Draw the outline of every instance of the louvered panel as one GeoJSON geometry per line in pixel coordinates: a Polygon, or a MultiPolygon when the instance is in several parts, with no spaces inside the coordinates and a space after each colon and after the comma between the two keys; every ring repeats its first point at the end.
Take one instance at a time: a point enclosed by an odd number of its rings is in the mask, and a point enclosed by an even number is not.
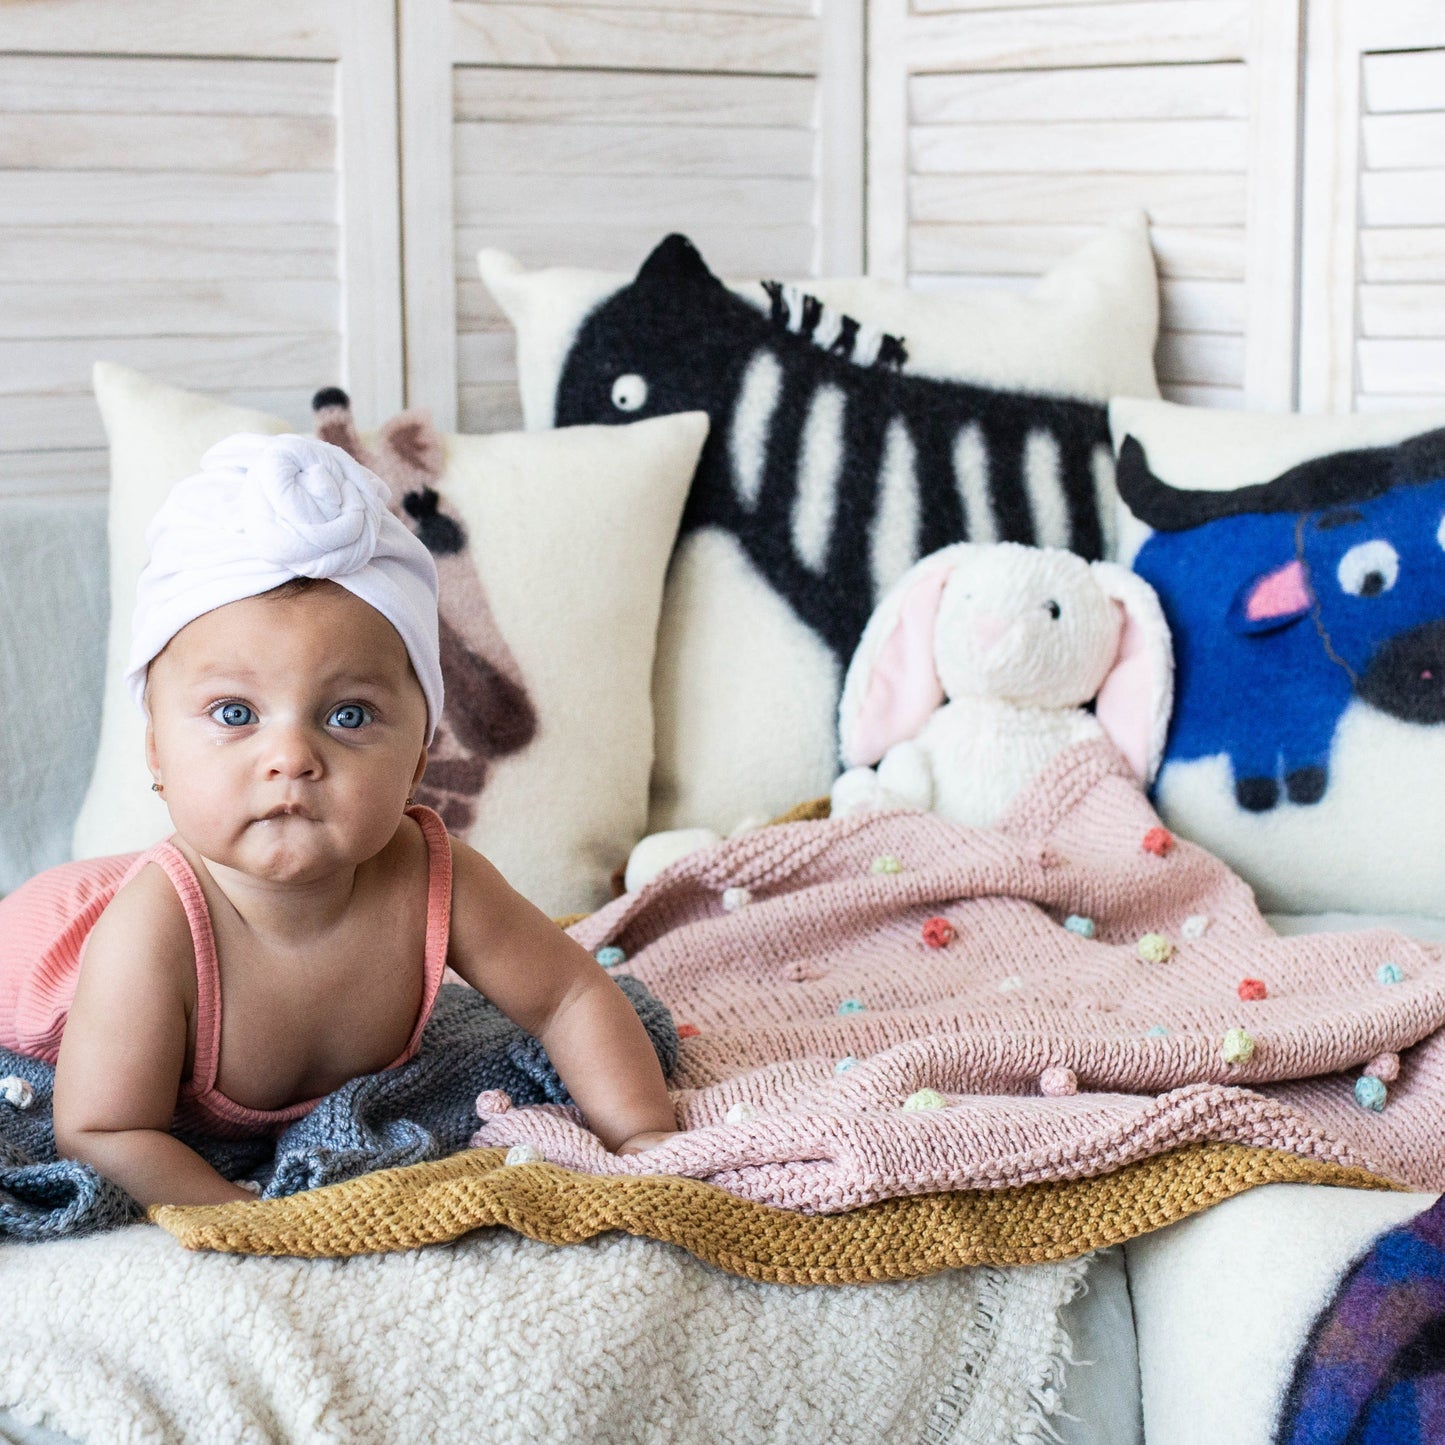
{"type": "Polygon", "coordinates": [[[916,285],[971,284],[1036,276],[1078,247],[1093,228],[1130,209],[1150,215],[1161,279],[1161,333],[1156,362],[1165,395],[1215,404],[1289,405],[1293,386],[1294,182],[1299,15],[1295,0],[1264,6],[1137,0],[1128,3],[975,4],[972,0],[870,0],[869,270],[916,285]]]}
{"type": "Polygon", "coordinates": [[[319,385],[340,382],[352,389],[364,417],[401,401],[399,236],[395,212],[395,25],[380,7],[353,7],[336,0],[264,0],[246,7],[182,6],[178,0],[136,0],[122,9],[99,0],[11,0],[0,28],[0,494],[83,490],[103,483],[101,423],[90,393],[92,362],[112,359],[177,384],[309,422],[309,398],[319,385]]]}
{"type": "Polygon", "coordinates": [[[1306,180],[1305,283],[1302,295],[1302,401],[1311,408],[1376,410],[1445,399],[1445,17],[1438,8],[1412,0],[1320,0],[1320,64],[1311,73],[1307,102],[1312,146],[1306,180]]]}
{"type": "Polygon", "coordinates": [[[809,0],[674,0],[606,5],[403,0],[402,21],[409,399],[470,430],[521,424],[510,330],[476,276],[475,253],[485,245],[511,250],[528,266],[570,266],[631,272],[667,232],[684,231],[722,275],[800,275],[861,269],[861,0],[831,1],[819,14],[809,0]]]}

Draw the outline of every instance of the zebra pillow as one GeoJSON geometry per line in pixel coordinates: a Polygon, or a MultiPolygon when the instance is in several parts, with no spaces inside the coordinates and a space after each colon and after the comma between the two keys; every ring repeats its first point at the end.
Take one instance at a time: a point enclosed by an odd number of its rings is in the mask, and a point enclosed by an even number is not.
{"type": "Polygon", "coordinates": [[[1092,287],[1051,284],[1041,301],[1014,295],[926,301],[874,282],[834,283],[820,288],[848,294],[847,312],[798,287],[768,282],[734,290],[717,280],[685,237],[667,237],[628,284],[580,273],[523,273],[509,257],[483,253],[482,273],[516,324],[529,424],[623,421],[690,408],[707,409],[714,425],[691,490],[665,599],[653,691],[657,742],[650,829],[705,825],[723,831],[826,790],[836,770],[835,710],[842,674],[876,601],[919,556],[962,539],[1040,542],[1102,556],[1115,504],[1104,396],[1115,386],[1153,393],[1154,274],[1144,233],[1134,226],[1109,234],[1104,264],[1090,257],[1092,287]],[[1058,366],[1080,341],[1045,323],[1051,293],[1097,348],[1069,385],[1058,366]],[[1031,326],[1038,338],[1039,388],[1025,386],[1031,326]],[[1012,327],[992,350],[975,321],[1012,327]],[[949,368],[945,337],[960,335],[958,365],[949,368]],[[884,327],[904,318],[909,336],[884,327]],[[927,357],[926,376],[909,353],[927,357]]]}

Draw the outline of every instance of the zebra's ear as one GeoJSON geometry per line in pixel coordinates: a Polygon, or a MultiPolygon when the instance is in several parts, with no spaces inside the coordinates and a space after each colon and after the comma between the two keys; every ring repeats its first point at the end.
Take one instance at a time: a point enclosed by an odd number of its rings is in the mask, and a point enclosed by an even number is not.
{"type": "Polygon", "coordinates": [[[636,277],[636,283],[674,285],[722,284],[709,269],[698,250],[687,237],[674,232],[657,245],[644,262],[636,277]]]}
{"type": "Polygon", "coordinates": [[[916,564],[885,594],[869,621],[848,667],[839,710],[840,755],[845,767],[876,764],[894,744],[915,737],[945,697],[934,659],[935,626],[942,594],[956,562],[960,544],[935,553],[916,564]]]}

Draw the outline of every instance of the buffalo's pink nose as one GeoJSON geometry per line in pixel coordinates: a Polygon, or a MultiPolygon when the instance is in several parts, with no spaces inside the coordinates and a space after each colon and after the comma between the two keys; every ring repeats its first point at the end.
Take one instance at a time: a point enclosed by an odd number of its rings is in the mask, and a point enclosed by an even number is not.
{"type": "Polygon", "coordinates": [[[988,613],[978,613],[972,620],[973,635],[980,650],[986,652],[993,648],[1012,626],[1013,618],[1007,615],[988,613]]]}

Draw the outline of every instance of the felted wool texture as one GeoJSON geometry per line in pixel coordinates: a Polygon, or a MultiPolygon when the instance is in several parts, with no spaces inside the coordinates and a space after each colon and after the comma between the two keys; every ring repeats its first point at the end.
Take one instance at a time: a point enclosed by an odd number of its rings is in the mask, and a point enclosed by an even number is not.
{"type": "MultiPolygon", "coordinates": [[[[652,749],[651,674],[663,581],[683,502],[707,431],[707,417],[693,412],[648,420],[622,428],[568,428],[540,435],[449,436],[436,491],[469,538],[468,552],[502,634],[524,677],[540,724],[528,747],[495,760],[465,838],[491,859],[517,889],[550,914],[589,909],[610,897],[609,877],[644,830],[652,749]]],[[[239,427],[272,433],[292,428],[280,419],[252,414],[156,382],[118,366],[96,368],[96,390],[112,442],[110,635],[100,751],[74,838],[75,857],[141,850],[170,833],[169,815],[150,788],[144,760],[144,721],[120,686],[137,575],[144,561],[144,528],[171,485],[194,470],[207,446],[239,427]]]]}
{"type": "Polygon", "coordinates": [[[833,712],[847,659],[877,599],[920,555],[965,536],[1053,542],[1095,556],[1106,550],[1114,506],[1099,407],[1114,392],[1156,395],[1151,356],[1158,313],[1152,260],[1142,221],[1109,229],[1027,295],[992,293],[926,298],[868,279],[724,287],[679,236],[661,245],[636,278],[572,271],[526,271],[504,252],[481,253],[482,276],[517,329],[523,403],[529,428],[703,405],[715,423],[689,501],[665,599],[654,688],[658,741],[649,831],[703,825],[727,833],[743,818],[771,816],[795,797],[824,791],[837,770],[833,712]]]}
{"type": "Polygon", "coordinates": [[[1181,1445],[1275,1445],[1278,1419],[1296,1359],[1318,1315],[1355,1259],[1380,1235],[1429,1208],[1434,1194],[1381,1194],[1280,1183],[1244,1194],[1200,1215],[1129,1243],[1126,1250],[1137,1331],[1146,1437],[1181,1445]]]}
{"type": "Polygon", "coordinates": [[[1361,452],[1392,447],[1445,426],[1445,410],[1324,417],[1229,413],[1120,399],[1110,409],[1115,446],[1134,436],[1149,474],[1185,495],[1243,489],[1294,474],[1303,510],[1232,517],[1157,537],[1120,503],[1123,554],[1158,591],[1174,636],[1177,670],[1174,721],[1155,795],[1166,823],[1231,862],[1255,888],[1265,908],[1289,913],[1329,910],[1439,914],[1445,890],[1445,816],[1429,801],[1445,793],[1445,722],[1428,689],[1445,675],[1445,551],[1437,534],[1445,511],[1445,471],[1408,464],[1410,476],[1385,494],[1361,500],[1339,479],[1381,469],[1361,452]],[[1347,595],[1341,567],[1361,586],[1377,543],[1398,557],[1398,577],[1373,596],[1347,595]],[[1254,631],[1240,609],[1260,614],[1254,631]]]}
{"type": "Polygon", "coordinates": [[[564,1250],[496,1231],[435,1249],[341,1261],[239,1259],[186,1251],[162,1230],[141,1226],[102,1237],[0,1248],[9,1330],[0,1361],[0,1407],[83,1440],[121,1442],[283,1440],[332,1445],[406,1445],[455,1440],[625,1442],[629,1445],[728,1442],[925,1440],[958,1445],[1010,1445],[1051,1439],[1050,1420],[1063,1406],[1069,1344],[1058,1314],[1083,1283],[1083,1260],[1009,1270],[980,1269],[864,1289],[777,1286],[736,1279],[651,1241],[611,1236],[564,1250]]]}
{"type": "Polygon", "coordinates": [[[1445,1184],[1445,1138],[1438,1127],[1445,1077],[1445,949],[1384,930],[1278,938],[1262,919],[1249,888],[1220,861],[1184,840],[1158,840],[1158,821],[1118,753],[1098,741],[1061,753],[993,829],[962,829],[928,812],[879,813],[768,828],[690,855],[570,931],[586,948],[621,947],[629,970],[670,1008],[683,1041],[672,1081],[681,1132],[640,1157],[609,1156],[564,1108],[480,1109],[477,1146],[534,1145],[550,1163],[608,1175],[670,1173],[708,1180],[759,1203],[829,1213],[900,1195],[1091,1176],[1203,1139],[1242,1143],[1357,1167],[1415,1189],[1445,1184]],[[1401,1056],[1383,1113],[1361,1108],[1353,1089],[1363,1066],[1385,1052],[1401,1056]],[[1044,1071],[1069,1069],[1078,1093],[1045,1096],[1044,1071]],[[1238,1028],[1254,1045],[1245,1059],[1226,1053],[1226,1036],[1238,1028]],[[1238,990],[1243,978],[1264,979],[1269,997],[1246,1002],[1238,990]],[[745,905],[727,909],[722,896],[735,887],[750,891],[745,905]],[[934,917],[950,924],[953,938],[928,939],[934,917]],[[745,1102],[754,1115],[729,1124],[728,1111],[745,1102]]]}

